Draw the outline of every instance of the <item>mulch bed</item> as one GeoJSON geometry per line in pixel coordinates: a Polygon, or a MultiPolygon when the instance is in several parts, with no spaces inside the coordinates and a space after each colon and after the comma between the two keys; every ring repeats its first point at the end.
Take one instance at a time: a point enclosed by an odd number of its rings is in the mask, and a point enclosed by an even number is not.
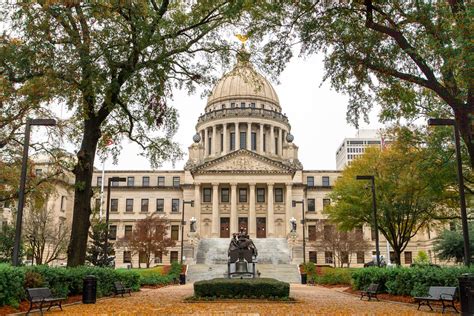
{"type": "MultiPolygon", "coordinates": [[[[0,307],[0,315],[5,315],[15,313],[23,312],[27,312],[29,308],[30,304],[29,301],[25,300],[21,301],[18,309],[16,309],[10,306],[5,305],[0,307]]],[[[74,295],[76,296],[71,296],[67,298],[67,299],[63,301],[63,305],[69,304],[81,301],[82,299],[82,295],[74,295]]],[[[53,310],[59,307],[55,306],[50,309],[53,310]]],[[[36,309],[35,305],[33,309],[36,309]]],[[[44,310],[48,309],[46,307],[44,310]]]]}
{"type": "MultiPolygon", "coordinates": [[[[414,299],[412,296],[398,295],[394,295],[386,293],[381,293],[376,295],[380,300],[384,300],[404,303],[418,305],[418,304],[414,299]]],[[[360,296],[360,291],[356,290],[353,289],[349,287],[344,292],[355,295],[360,296]]],[[[442,308],[442,304],[439,302],[433,302],[429,303],[434,307],[437,307],[442,308]]],[[[454,304],[458,310],[462,309],[459,301],[454,304]]],[[[429,307],[423,306],[420,308],[429,310],[429,307]]],[[[450,311],[453,309],[448,309],[446,310],[450,311]]]]}

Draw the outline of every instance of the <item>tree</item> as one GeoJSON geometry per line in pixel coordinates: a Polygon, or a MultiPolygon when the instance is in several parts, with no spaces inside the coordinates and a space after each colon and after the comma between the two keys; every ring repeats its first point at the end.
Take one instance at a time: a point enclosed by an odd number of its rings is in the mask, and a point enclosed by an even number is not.
{"type": "Polygon", "coordinates": [[[89,233],[89,237],[91,241],[89,246],[87,250],[86,260],[94,266],[107,267],[111,266],[115,258],[113,254],[114,252],[114,244],[109,241],[107,247],[107,255],[105,255],[105,238],[107,227],[105,221],[98,220],[94,220],[89,233]]]}
{"type": "Polygon", "coordinates": [[[444,165],[438,161],[439,156],[433,156],[429,145],[419,143],[418,134],[406,128],[402,128],[395,131],[391,145],[383,151],[377,148],[368,148],[363,156],[356,160],[342,172],[342,176],[336,183],[333,191],[330,195],[334,202],[327,210],[328,218],[339,225],[342,229],[349,230],[363,224],[367,224],[373,227],[373,215],[371,190],[367,190],[369,183],[356,180],[356,175],[375,175],[378,229],[389,242],[395,254],[395,262],[400,265],[400,255],[406,247],[411,238],[435,219],[453,212],[457,194],[453,189],[455,181],[454,170],[449,158],[444,165]]]}
{"type": "MultiPolygon", "coordinates": [[[[463,239],[462,232],[458,230],[453,231],[449,230],[444,230],[436,240],[434,249],[440,259],[445,260],[453,260],[457,263],[462,263],[464,259],[464,243],[463,239]]],[[[471,254],[474,250],[474,228],[470,224],[469,231],[471,254]]],[[[472,263],[472,257],[471,260],[472,263]]]]}
{"type": "Polygon", "coordinates": [[[23,237],[26,241],[28,250],[32,255],[37,265],[46,264],[58,259],[64,260],[69,240],[70,231],[69,226],[64,219],[56,218],[55,213],[44,204],[39,207],[33,207],[27,210],[23,231],[23,237]]]}
{"type": "MultiPolygon", "coordinates": [[[[175,246],[175,241],[168,237],[167,238],[169,227],[169,222],[166,218],[157,216],[155,213],[143,219],[138,220],[133,231],[132,236],[126,236],[118,241],[118,245],[121,247],[126,247],[131,250],[132,253],[141,254],[145,259],[147,268],[149,268],[151,263],[152,255],[157,252],[160,252],[165,255],[168,253],[168,248],[175,246]]],[[[139,261],[139,268],[140,266],[140,259],[139,261]]]]}
{"type": "MultiPolygon", "coordinates": [[[[0,230],[0,262],[9,262],[11,263],[13,255],[14,242],[15,236],[15,226],[13,225],[7,224],[3,224],[0,230]]],[[[23,251],[23,247],[21,247],[21,254],[23,251]]]]}
{"type": "MultiPolygon", "coordinates": [[[[65,120],[65,135],[77,148],[76,163],[73,169],[75,180],[74,208],[71,238],[68,250],[68,266],[76,266],[84,263],[90,224],[92,188],[91,183],[96,150],[106,151],[104,144],[109,139],[113,139],[115,146],[110,150],[115,158],[120,150],[121,139],[127,138],[141,147],[153,166],[158,166],[165,160],[174,160],[182,156],[182,152],[172,138],[177,128],[177,113],[166,102],[172,95],[172,88],[185,86],[192,91],[195,83],[208,82],[211,78],[212,68],[216,66],[217,56],[210,54],[228,46],[218,33],[224,25],[232,25],[239,17],[245,1],[198,1],[189,6],[188,1],[130,1],[83,2],[75,1],[43,1],[2,5],[2,19],[12,29],[25,58],[5,58],[1,74],[20,84],[26,82],[16,75],[15,70],[21,64],[29,78],[41,78],[47,82],[43,87],[48,94],[43,98],[66,105],[72,116],[65,120]],[[198,56],[202,57],[208,62],[200,63],[198,56]]],[[[224,61],[228,58],[228,50],[224,49],[221,56],[224,61]]],[[[14,35],[5,35],[10,46],[14,35]]]]}
{"type": "Polygon", "coordinates": [[[334,268],[338,262],[340,267],[343,267],[345,262],[349,268],[352,255],[358,252],[365,252],[370,246],[368,242],[363,237],[362,230],[356,229],[349,231],[343,231],[337,228],[337,226],[326,220],[319,220],[316,226],[317,236],[322,236],[319,241],[314,241],[314,246],[325,251],[331,252],[336,260],[333,260],[334,268]]]}
{"type": "Polygon", "coordinates": [[[412,119],[422,116],[436,116],[455,117],[469,154],[471,168],[474,167],[474,133],[472,122],[474,110],[474,81],[472,77],[473,62],[472,53],[472,2],[462,0],[410,1],[397,0],[393,1],[329,1],[304,1],[262,2],[254,8],[250,29],[256,40],[271,38],[265,48],[266,60],[275,71],[282,72],[285,64],[293,56],[292,47],[299,43],[302,56],[323,51],[326,72],[324,80],[329,79],[334,90],[349,94],[347,117],[356,127],[360,118],[368,119],[368,113],[375,103],[382,106],[381,121],[397,120],[401,118],[412,119]]]}

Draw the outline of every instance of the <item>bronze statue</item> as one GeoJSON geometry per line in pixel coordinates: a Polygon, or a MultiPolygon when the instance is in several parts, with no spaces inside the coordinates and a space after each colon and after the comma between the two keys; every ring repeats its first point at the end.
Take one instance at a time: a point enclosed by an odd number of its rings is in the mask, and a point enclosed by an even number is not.
{"type": "Polygon", "coordinates": [[[258,254],[257,249],[253,242],[246,233],[245,230],[241,229],[240,233],[236,234],[234,233],[229,246],[228,253],[228,277],[234,277],[236,276],[241,277],[246,276],[255,277],[256,273],[255,267],[257,254],[258,254]]]}

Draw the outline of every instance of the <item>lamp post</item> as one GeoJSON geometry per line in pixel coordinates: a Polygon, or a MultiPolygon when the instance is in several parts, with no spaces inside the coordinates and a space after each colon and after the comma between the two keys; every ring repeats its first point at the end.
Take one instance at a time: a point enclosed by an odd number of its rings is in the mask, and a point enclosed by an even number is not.
{"type": "Polygon", "coordinates": [[[31,126],[55,126],[57,122],[53,119],[32,119],[28,118],[26,122],[25,132],[25,136],[23,150],[22,165],[20,181],[18,206],[16,222],[16,227],[14,245],[12,262],[13,266],[19,265],[19,256],[21,233],[25,194],[26,177],[27,169],[28,151],[29,147],[30,135],[31,126]]]}
{"type": "Polygon", "coordinates": [[[460,137],[458,125],[454,119],[432,119],[434,118],[428,120],[428,126],[454,126],[455,145],[457,165],[457,171],[458,181],[460,200],[461,216],[462,226],[464,245],[464,265],[469,266],[470,264],[470,246],[468,226],[467,216],[465,195],[464,190],[464,182],[462,170],[462,164],[460,144],[460,137]]]}
{"type": "Polygon", "coordinates": [[[183,200],[182,211],[181,230],[181,237],[180,258],[180,263],[183,264],[183,257],[184,239],[184,226],[186,223],[184,219],[184,216],[185,204],[190,204],[192,208],[194,205],[194,200],[187,201],[183,200]]]}
{"type": "Polygon", "coordinates": [[[297,201],[293,200],[292,202],[292,206],[295,207],[297,203],[298,204],[302,204],[302,219],[301,223],[302,225],[303,243],[303,262],[305,265],[306,261],[306,246],[305,227],[305,222],[304,203],[304,199],[300,200],[302,201],[297,201]]]}
{"type": "Polygon", "coordinates": [[[111,195],[110,197],[111,183],[114,182],[126,182],[126,178],[122,177],[110,177],[109,179],[108,177],[107,194],[106,217],[106,225],[105,236],[104,251],[105,261],[107,264],[108,254],[108,245],[109,225],[109,215],[110,207],[111,195]]]}
{"type": "Polygon", "coordinates": [[[379,238],[378,228],[377,215],[376,200],[375,187],[375,179],[373,175],[357,175],[355,180],[370,180],[371,182],[372,199],[373,211],[374,226],[375,234],[376,252],[376,256],[377,266],[380,267],[380,259],[379,238]]]}

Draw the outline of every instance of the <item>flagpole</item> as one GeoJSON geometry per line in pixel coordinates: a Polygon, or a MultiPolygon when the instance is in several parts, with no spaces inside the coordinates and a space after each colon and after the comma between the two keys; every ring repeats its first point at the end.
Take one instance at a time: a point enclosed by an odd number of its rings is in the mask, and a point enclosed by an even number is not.
{"type": "MultiPolygon", "coordinates": [[[[380,149],[382,152],[385,148],[385,140],[383,134],[383,128],[379,129],[380,143],[380,149]]],[[[390,251],[390,245],[388,240],[386,238],[386,249],[387,259],[386,261],[389,266],[391,264],[390,251]]]]}
{"type": "Polygon", "coordinates": [[[105,173],[105,162],[106,158],[104,156],[104,158],[102,161],[102,179],[101,183],[100,202],[100,208],[99,217],[101,221],[103,217],[103,205],[104,191],[105,173]]]}

